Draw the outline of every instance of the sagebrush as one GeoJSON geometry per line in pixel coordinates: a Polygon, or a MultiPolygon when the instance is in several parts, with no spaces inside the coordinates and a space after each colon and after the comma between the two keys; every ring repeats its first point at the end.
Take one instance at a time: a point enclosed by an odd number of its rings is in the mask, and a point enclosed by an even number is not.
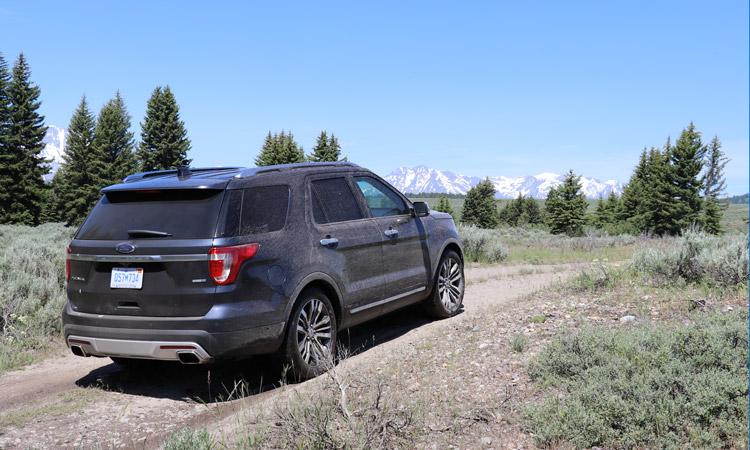
{"type": "Polygon", "coordinates": [[[45,224],[37,227],[6,225],[0,225],[0,282],[3,287],[0,291],[0,372],[25,363],[31,359],[31,350],[45,346],[49,341],[49,336],[59,333],[61,328],[61,320],[60,315],[65,302],[64,281],[64,250],[73,233],[72,229],[59,224],[45,224]]]}
{"type": "Polygon", "coordinates": [[[565,443],[581,448],[710,448],[743,447],[747,435],[748,355],[747,315],[744,311],[739,313],[717,313],[695,316],[688,325],[641,325],[615,329],[590,329],[560,338],[548,345],[530,365],[531,377],[548,390],[543,401],[527,410],[526,426],[541,446],[555,446],[565,443]]]}
{"type": "Polygon", "coordinates": [[[722,236],[715,236],[693,231],[689,231],[679,238],[671,238],[651,242],[649,246],[638,249],[633,256],[631,267],[634,271],[661,283],[702,283],[723,287],[730,287],[747,284],[748,276],[748,234],[734,234],[722,236]]]}

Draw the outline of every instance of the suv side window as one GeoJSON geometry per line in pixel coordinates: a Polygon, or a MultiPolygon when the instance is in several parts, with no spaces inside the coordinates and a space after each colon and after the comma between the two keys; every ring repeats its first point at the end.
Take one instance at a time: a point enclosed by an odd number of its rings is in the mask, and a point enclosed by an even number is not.
{"type": "Polygon", "coordinates": [[[279,230],[283,228],[286,222],[289,203],[289,190],[288,186],[282,185],[274,186],[261,186],[244,189],[244,196],[242,208],[241,220],[240,235],[244,235],[271,232],[279,230]]]}
{"type": "Polygon", "coordinates": [[[289,203],[289,187],[284,185],[276,185],[274,186],[260,186],[237,190],[228,191],[225,221],[222,236],[239,236],[277,231],[283,228],[286,222],[289,203]]]}
{"type": "Polygon", "coordinates": [[[333,178],[314,180],[310,183],[313,216],[316,223],[321,224],[361,219],[363,218],[363,214],[346,178],[340,177],[338,178],[333,178]]]}
{"type": "Polygon", "coordinates": [[[381,217],[408,214],[408,208],[402,198],[392,190],[376,179],[368,177],[356,177],[355,180],[358,187],[362,193],[373,217],[381,217]]]}

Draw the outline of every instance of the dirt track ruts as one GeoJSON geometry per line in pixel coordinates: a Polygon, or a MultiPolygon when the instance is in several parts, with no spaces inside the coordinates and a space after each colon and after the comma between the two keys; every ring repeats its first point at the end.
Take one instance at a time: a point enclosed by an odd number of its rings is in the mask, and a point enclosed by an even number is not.
{"type": "MultiPolygon", "coordinates": [[[[164,364],[156,370],[135,374],[122,370],[108,359],[80,358],[70,354],[62,347],[55,355],[29,367],[0,375],[0,448],[84,448],[93,447],[153,448],[158,446],[170,432],[188,425],[204,425],[214,423],[256,402],[271,399],[278,393],[271,374],[263,371],[261,358],[207,369],[203,367],[164,364]],[[250,391],[237,400],[224,401],[240,380],[246,381],[250,391]]],[[[426,334],[476,314],[486,306],[502,304],[512,308],[515,300],[576,272],[583,264],[558,265],[470,267],[466,269],[467,287],[464,301],[465,312],[449,320],[428,322],[417,308],[408,308],[345,332],[341,339],[354,349],[362,349],[346,363],[363,364],[399,346],[412,344],[426,334]]]]}

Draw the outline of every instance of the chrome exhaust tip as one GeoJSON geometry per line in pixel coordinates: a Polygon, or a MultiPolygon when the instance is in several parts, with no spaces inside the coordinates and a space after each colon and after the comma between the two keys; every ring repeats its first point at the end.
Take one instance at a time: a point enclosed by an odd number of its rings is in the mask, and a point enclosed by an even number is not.
{"type": "Polygon", "coordinates": [[[77,356],[86,357],[88,356],[85,352],[80,345],[71,345],[70,350],[71,348],[72,353],[77,356]]]}
{"type": "Polygon", "coordinates": [[[199,355],[194,351],[178,351],[177,356],[179,360],[183,364],[199,364],[203,362],[199,355]]]}

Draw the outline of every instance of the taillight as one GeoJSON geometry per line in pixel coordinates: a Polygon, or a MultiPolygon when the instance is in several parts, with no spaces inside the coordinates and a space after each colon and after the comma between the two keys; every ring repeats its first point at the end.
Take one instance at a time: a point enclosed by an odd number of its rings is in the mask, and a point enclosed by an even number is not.
{"type": "Polygon", "coordinates": [[[238,274],[240,266],[243,262],[252,258],[257,252],[260,244],[254,243],[244,245],[225,247],[214,247],[209,250],[209,274],[216,284],[221,285],[226,285],[234,282],[238,274]]]}
{"type": "Polygon", "coordinates": [[[69,282],[71,275],[71,266],[70,255],[72,251],[69,245],[66,249],[65,262],[65,280],[69,282]]]}

